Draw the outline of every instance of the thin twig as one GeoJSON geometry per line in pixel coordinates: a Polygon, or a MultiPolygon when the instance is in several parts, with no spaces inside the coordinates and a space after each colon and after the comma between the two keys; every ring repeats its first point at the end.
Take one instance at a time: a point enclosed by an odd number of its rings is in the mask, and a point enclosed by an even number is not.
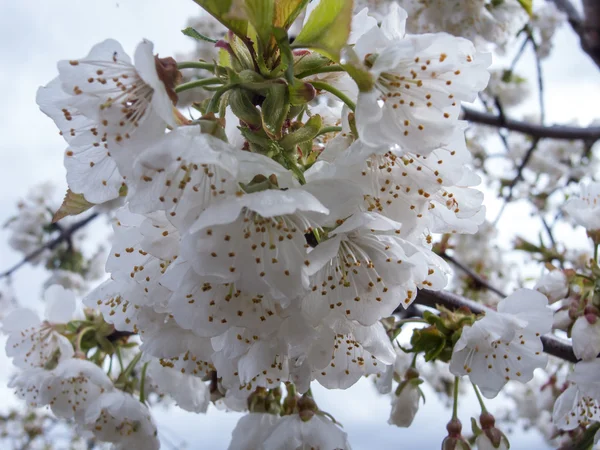
{"type": "Polygon", "coordinates": [[[33,260],[43,252],[46,250],[52,250],[61,243],[69,240],[74,233],[85,226],[96,218],[100,214],[94,213],[60,232],[59,236],[43,245],[27,255],[17,264],[0,274],[0,279],[10,276],[14,272],[27,263],[33,260]]]}
{"type": "MultiPolygon", "coordinates": [[[[475,314],[480,314],[490,310],[490,309],[474,301],[446,291],[441,291],[419,290],[417,297],[415,302],[421,305],[435,308],[438,304],[450,309],[457,309],[465,307],[475,314]]],[[[552,335],[548,334],[541,337],[544,352],[548,354],[573,363],[577,363],[577,359],[570,344],[552,335]]]]}
{"type": "Polygon", "coordinates": [[[509,69],[511,73],[515,71],[514,70],[518,62],[521,58],[527,46],[528,42],[528,37],[526,37],[521,46],[519,50],[516,54],[511,64],[510,69],[509,69]]]}
{"type": "Polygon", "coordinates": [[[538,98],[540,113],[540,124],[543,125],[545,124],[545,120],[546,112],[545,108],[544,91],[543,73],[542,71],[541,60],[538,53],[539,49],[538,45],[530,31],[529,32],[529,37],[528,39],[531,43],[533,47],[537,73],[538,91],[538,98]]]}
{"type": "Polygon", "coordinates": [[[440,254],[440,256],[457,267],[459,269],[469,276],[476,284],[478,286],[483,287],[493,292],[501,297],[506,297],[506,295],[500,290],[489,284],[489,282],[482,277],[467,266],[462,263],[453,257],[444,252],[440,254]]]}
{"type": "Polygon", "coordinates": [[[502,120],[499,116],[463,107],[463,119],[472,122],[492,126],[522,133],[539,138],[547,138],[567,140],[588,140],[594,142],[600,139],[600,126],[586,127],[577,127],[558,125],[546,126],[505,118],[502,120]]]}
{"type": "Polygon", "coordinates": [[[501,209],[493,223],[494,225],[497,224],[502,215],[505,210],[506,206],[513,198],[513,194],[514,188],[517,184],[523,177],[523,172],[531,158],[538,145],[540,138],[535,137],[531,145],[527,151],[521,163],[517,169],[517,174],[511,182],[509,186],[509,191],[508,196],[504,199],[504,203],[501,209]]]}

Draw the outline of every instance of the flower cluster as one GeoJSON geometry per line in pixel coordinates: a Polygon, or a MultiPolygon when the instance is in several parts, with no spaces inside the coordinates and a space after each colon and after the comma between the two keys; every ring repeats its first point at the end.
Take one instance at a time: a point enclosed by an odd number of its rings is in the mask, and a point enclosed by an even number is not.
{"type": "Polygon", "coordinates": [[[29,407],[49,406],[57,417],[74,420],[77,425],[100,441],[115,443],[115,448],[148,449],[159,449],[156,429],[147,407],[129,393],[118,388],[99,365],[86,359],[81,349],[81,342],[89,327],[77,332],[79,322],[84,323],[85,319],[76,315],[76,303],[74,294],[58,285],[52,285],[45,292],[46,310],[45,317],[42,321],[33,310],[21,308],[13,311],[3,320],[3,332],[9,336],[6,345],[7,355],[13,358],[14,365],[22,369],[9,384],[29,407]]]}
{"type": "MultiPolygon", "coordinates": [[[[231,449],[351,448],[345,431],[312,399],[311,382],[332,389],[347,389],[367,375],[375,379],[380,392],[392,394],[390,424],[408,428],[418,412],[425,380],[441,392],[455,391],[456,407],[460,377],[467,375],[484,397],[495,397],[509,380],[528,382],[547,362],[541,337],[556,328],[568,332],[578,362],[561,389],[555,379],[545,394],[554,401],[553,426],[569,433],[600,421],[597,373],[600,344],[597,250],[600,239],[600,190],[597,182],[588,182],[582,167],[594,158],[581,144],[547,139],[532,142],[504,137],[508,159],[525,162],[510,190],[509,202],[526,183],[543,211],[558,182],[586,179],[579,195],[568,200],[562,210],[587,232],[595,247],[595,257],[572,269],[549,264],[564,259],[551,234],[553,249],[536,247],[551,270],[532,290],[520,289],[480,315],[438,306],[435,313],[413,307],[420,291],[445,289],[451,272],[445,260],[459,254],[474,271],[459,280],[461,292],[491,304],[496,302],[477,293],[488,279],[508,290],[510,274],[494,243],[494,227],[486,223],[479,176],[470,168],[471,154],[465,143],[466,123],[459,118],[462,102],[474,102],[489,83],[491,55],[476,50],[490,43],[502,46],[528,22],[523,2],[417,0],[404,2],[368,2],[375,10],[362,9],[352,18],[352,3],[311,2],[306,8],[254,8],[242,0],[227,11],[201,0],[211,16],[183,31],[198,40],[199,61],[180,62],[155,55],[152,42],[142,40],[131,59],[117,41],[110,39],[95,45],[86,57],[58,62],[58,76],[37,92],[39,108],[55,122],[67,144],[64,156],[69,191],[58,216],[75,215],[93,207],[110,212],[114,235],[105,265],[109,278],[84,297],[85,313],[76,314],[74,295],[54,285],[46,291],[47,313],[43,320],[30,310],[17,309],[4,320],[8,354],[21,371],[10,384],[29,407],[48,406],[56,416],[73,421],[100,441],[112,442],[115,448],[158,448],[157,430],[148,410],[148,393],[170,396],[182,409],[202,414],[212,402],[229,410],[248,411],[233,431],[231,449]],[[407,348],[394,345],[404,323],[419,322],[407,348]],[[122,367],[116,376],[112,359],[122,367]]],[[[27,254],[78,222],[51,224],[53,210],[35,198],[11,224],[12,246],[27,254]]],[[[57,269],[50,280],[82,290],[89,265],[71,254],[73,241],[50,246],[39,258],[57,269]]],[[[481,101],[510,107],[521,103],[529,87],[511,71],[496,71],[481,101]]],[[[563,15],[550,8],[539,10],[525,30],[542,58],[563,15]]],[[[473,438],[479,448],[508,448],[508,443],[481,400],[482,412],[473,438]]],[[[455,410],[443,447],[467,448],[455,410]]],[[[474,139],[477,154],[486,154],[487,133],[474,139]]],[[[550,399],[537,409],[550,416],[550,399]]]]}

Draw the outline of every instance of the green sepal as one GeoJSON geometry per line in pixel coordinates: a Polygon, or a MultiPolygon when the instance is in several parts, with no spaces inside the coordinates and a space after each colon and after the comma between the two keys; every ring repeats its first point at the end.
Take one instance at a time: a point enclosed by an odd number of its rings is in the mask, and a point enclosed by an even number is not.
{"type": "Polygon", "coordinates": [[[321,0],[318,6],[313,10],[301,31],[292,45],[293,48],[311,48],[323,54],[334,61],[339,62],[340,53],[341,49],[345,46],[350,33],[353,14],[353,0],[321,0]]]}
{"type": "Polygon", "coordinates": [[[368,92],[372,90],[374,86],[374,81],[372,76],[365,65],[360,60],[352,48],[347,47],[342,50],[341,60],[343,61],[342,66],[355,82],[361,92],[368,92]]]}
{"type": "Polygon", "coordinates": [[[424,353],[425,359],[428,362],[437,358],[440,356],[446,346],[446,336],[434,326],[430,326],[430,327],[414,330],[413,334],[411,338],[412,350],[419,353],[424,353]]]}
{"type": "Polygon", "coordinates": [[[279,83],[271,86],[267,92],[265,99],[261,107],[263,128],[269,137],[279,140],[281,136],[283,126],[290,108],[288,86],[284,83],[279,83]]]}
{"type": "Polygon", "coordinates": [[[295,106],[302,105],[306,104],[314,99],[316,95],[316,89],[309,83],[304,82],[298,79],[294,78],[288,86],[290,97],[290,104],[295,106]]]}
{"type": "Polygon", "coordinates": [[[297,145],[304,142],[312,141],[317,135],[322,125],[322,119],[320,115],[313,115],[302,127],[284,136],[279,142],[282,147],[287,150],[291,150],[297,145]]]}
{"type": "Polygon", "coordinates": [[[300,74],[304,72],[308,72],[316,70],[325,66],[333,63],[329,58],[325,57],[318,53],[306,51],[305,53],[295,57],[294,66],[294,74],[296,75],[300,74]]]}
{"type": "Polygon", "coordinates": [[[254,127],[260,127],[262,124],[262,120],[260,112],[251,100],[248,92],[241,89],[233,89],[229,95],[229,105],[231,108],[233,113],[244,122],[254,127]]]}
{"type": "Polygon", "coordinates": [[[471,417],[471,426],[472,432],[476,437],[483,433],[481,429],[478,425],[476,419],[473,417],[471,417]]]}
{"type": "Polygon", "coordinates": [[[111,341],[107,339],[108,338],[100,333],[95,333],[95,337],[96,341],[101,349],[106,353],[108,354],[112,354],[115,352],[115,348],[111,341]]]}

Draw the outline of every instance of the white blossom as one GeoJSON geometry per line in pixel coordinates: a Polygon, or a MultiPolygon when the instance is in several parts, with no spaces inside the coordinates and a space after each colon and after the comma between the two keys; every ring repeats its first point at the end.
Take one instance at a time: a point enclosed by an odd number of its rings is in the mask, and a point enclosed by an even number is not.
{"type": "Polygon", "coordinates": [[[318,414],[315,415],[307,421],[303,421],[298,414],[284,416],[272,427],[271,431],[259,448],[262,450],[299,450],[308,448],[325,450],[329,449],[352,450],[349,441],[348,443],[347,434],[341,428],[329,419],[318,414]]]}
{"type": "Polygon", "coordinates": [[[508,440],[503,436],[500,440],[500,444],[496,447],[484,432],[476,437],[475,443],[478,450],[509,450],[509,445],[508,440]]]}
{"type": "Polygon", "coordinates": [[[498,311],[486,311],[485,316],[472,325],[464,327],[460,338],[455,345],[449,369],[456,375],[469,375],[470,379],[481,389],[483,395],[489,398],[495,397],[508,380],[516,380],[525,383],[532,379],[534,369],[546,367],[548,357],[542,353],[541,335],[550,332],[552,323],[552,312],[547,306],[548,302],[545,296],[536,291],[525,289],[519,289],[498,304],[498,311]]]}
{"type": "Polygon", "coordinates": [[[157,430],[147,407],[132,396],[119,390],[101,394],[87,409],[85,416],[86,427],[100,440],[113,443],[115,450],[158,450],[160,446],[157,437],[157,430]]]}
{"type": "Polygon", "coordinates": [[[553,303],[566,297],[569,289],[568,281],[566,275],[560,270],[552,270],[541,277],[535,284],[534,289],[545,295],[551,303],[553,303]]]}
{"type": "Polygon", "coordinates": [[[596,399],[584,396],[576,384],[570,384],[567,388],[556,400],[553,411],[552,420],[557,427],[562,430],[572,430],[582,425],[585,425],[592,421],[600,421],[600,405],[596,399]]]}
{"type": "Polygon", "coordinates": [[[160,393],[169,395],[177,404],[181,408],[187,411],[198,413],[206,413],[210,400],[210,394],[208,386],[202,380],[202,378],[179,371],[162,364],[158,360],[154,359],[149,362],[148,373],[160,393]]]}
{"type": "Polygon", "coordinates": [[[241,418],[232,432],[232,439],[227,450],[255,450],[260,449],[264,441],[271,433],[276,424],[283,419],[274,414],[262,413],[249,413],[241,418]]]}
{"type": "Polygon", "coordinates": [[[94,401],[103,393],[113,389],[113,384],[101,368],[90,361],[72,358],[61,361],[56,368],[51,371],[40,369],[29,369],[17,375],[8,386],[16,388],[16,393],[20,398],[25,398],[30,406],[40,406],[49,405],[56,416],[69,419],[74,418],[79,422],[83,420],[87,410],[94,401]]]}
{"type": "Polygon", "coordinates": [[[394,394],[392,397],[392,407],[389,419],[388,420],[388,424],[406,428],[410,427],[419,408],[419,404],[422,396],[422,392],[417,384],[407,381],[398,395],[394,394]]]}
{"type": "Polygon", "coordinates": [[[575,223],[583,227],[589,231],[600,230],[600,182],[589,182],[591,183],[579,182],[580,196],[569,198],[562,209],[573,219],[575,223]]]}
{"type": "Polygon", "coordinates": [[[552,40],[557,30],[566,22],[568,17],[566,13],[558,9],[557,5],[551,1],[546,1],[538,4],[534,11],[531,22],[532,28],[539,32],[540,38],[537,43],[537,53],[541,59],[549,56],[551,52],[553,44],[552,40]]]}
{"type": "Polygon", "coordinates": [[[590,361],[581,361],[575,364],[573,371],[568,375],[567,379],[576,384],[582,395],[600,401],[600,380],[597,375],[598,375],[600,368],[600,359],[597,358],[590,361]]]}
{"type": "Polygon", "coordinates": [[[491,62],[490,55],[477,53],[470,41],[445,34],[405,35],[406,12],[393,2],[388,14],[384,19],[380,28],[373,27],[358,39],[354,48],[360,59],[369,64],[369,71],[375,80],[375,89],[358,95],[356,114],[356,124],[361,140],[371,146],[388,145],[398,145],[411,151],[430,151],[449,142],[457,125],[461,101],[474,101],[477,93],[485,87],[489,78],[487,68],[491,62]]]}
{"type": "Polygon", "coordinates": [[[571,330],[571,335],[573,346],[573,351],[578,359],[582,359],[587,361],[595,359],[600,353],[600,319],[591,324],[585,316],[581,316],[574,323],[571,330]]]}
{"type": "Polygon", "coordinates": [[[85,58],[58,62],[59,76],[47,85],[38,90],[37,102],[43,112],[53,119],[69,146],[65,153],[65,166],[67,170],[67,182],[73,192],[83,194],[89,202],[101,203],[118,197],[131,171],[131,163],[140,150],[163,135],[166,126],[176,127],[173,111],[173,103],[158,71],[161,61],[155,61],[152,42],[142,41],[136,48],[134,65],[117,40],[108,39],[94,46],[85,58]]]}
{"type": "Polygon", "coordinates": [[[3,332],[9,335],[6,344],[6,352],[8,356],[13,358],[13,363],[18,367],[22,368],[54,366],[60,361],[71,358],[74,352],[71,342],[59,332],[59,327],[65,324],[71,320],[75,311],[75,298],[73,293],[58,285],[52,285],[45,291],[44,298],[46,303],[45,320],[41,320],[35,312],[29,309],[20,308],[13,311],[3,320],[3,332]]]}

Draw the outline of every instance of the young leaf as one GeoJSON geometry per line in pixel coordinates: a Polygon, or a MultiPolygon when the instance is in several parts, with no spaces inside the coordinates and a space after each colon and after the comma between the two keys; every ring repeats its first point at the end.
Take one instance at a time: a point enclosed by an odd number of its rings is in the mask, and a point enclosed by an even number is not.
{"type": "Polygon", "coordinates": [[[531,0],[518,0],[519,3],[528,14],[530,17],[533,13],[533,1],[531,0]]]}
{"type": "Polygon", "coordinates": [[[263,127],[266,133],[273,138],[278,139],[281,137],[282,128],[290,107],[288,88],[285,83],[281,83],[272,86],[267,93],[264,101],[261,107],[263,122],[263,127]]]}
{"type": "Polygon", "coordinates": [[[77,194],[73,193],[70,189],[68,189],[65,196],[62,204],[58,210],[57,210],[52,219],[52,223],[55,223],[67,216],[72,216],[77,215],[89,209],[95,205],[89,202],[84,198],[83,194],[77,194]]]}
{"type": "Polygon", "coordinates": [[[241,38],[245,38],[247,34],[248,26],[247,20],[241,20],[233,17],[229,14],[233,5],[236,0],[194,0],[195,2],[229,29],[241,38]]]}
{"type": "Polygon", "coordinates": [[[194,39],[208,42],[212,43],[216,43],[219,41],[214,39],[213,39],[202,34],[198,32],[198,31],[191,27],[186,28],[181,31],[185,35],[194,38],[194,39]]]}
{"type": "Polygon", "coordinates": [[[261,42],[266,46],[271,38],[274,16],[274,5],[273,0],[235,0],[233,7],[243,9],[246,17],[249,22],[254,28],[261,42]]]}
{"type": "Polygon", "coordinates": [[[287,30],[298,16],[309,0],[275,0],[274,10],[273,25],[275,27],[279,27],[287,30]]]}
{"type": "Polygon", "coordinates": [[[312,12],[307,21],[294,42],[292,46],[296,48],[312,48],[339,63],[340,50],[345,46],[350,33],[353,7],[353,0],[322,0],[319,4],[312,12]]]}

